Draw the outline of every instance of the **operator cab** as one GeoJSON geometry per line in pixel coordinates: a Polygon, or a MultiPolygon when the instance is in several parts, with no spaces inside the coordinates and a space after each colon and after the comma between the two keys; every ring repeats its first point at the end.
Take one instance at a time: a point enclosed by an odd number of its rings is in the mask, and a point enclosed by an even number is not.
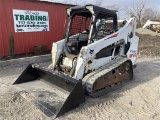
{"type": "Polygon", "coordinates": [[[72,13],[71,17],[70,15],[69,29],[67,35],[67,41],[68,41],[67,43],[68,47],[71,52],[71,53],[76,55],[79,54],[80,49],[81,51],[82,46],[86,46],[88,43],[88,39],[90,27],[91,20],[92,14],[88,11],[77,11],[79,12],[72,13]]]}
{"type": "Polygon", "coordinates": [[[87,6],[73,7],[67,9],[67,13],[69,17],[69,22],[65,40],[66,40],[66,46],[70,54],[78,55],[82,47],[92,43],[105,37],[117,31],[117,16],[116,12],[102,8],[92,5],[85,5],[87,6]]]}

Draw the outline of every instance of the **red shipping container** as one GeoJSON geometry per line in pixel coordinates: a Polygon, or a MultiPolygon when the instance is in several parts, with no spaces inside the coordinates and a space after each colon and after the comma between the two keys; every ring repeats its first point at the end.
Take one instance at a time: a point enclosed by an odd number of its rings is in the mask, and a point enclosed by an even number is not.
{"type": "Polygon", "coordinates": [[[58,3],[42,2],[38,1],[20,0],[0,0],[0,57],[10,55],[9,49],[9,37],[11,33],[13,33],[14,39],[14,54],[20,54],[33,52],[33,48],[34,46],[43,45],[47,46],[48,49],[51,50],[52,44],[52,43],[62,39],[64,35],[65,32],[64,25],[67,14],[66,13],[66,8],[70,7],[72,5],[58,3]],[[44,31],[38,32],[15,32],[14,28],[13,9],[19,10],[23,10],[40,11],[48,12],[49,20],[49,31],[47,32],[42,32],[44,31]]]}

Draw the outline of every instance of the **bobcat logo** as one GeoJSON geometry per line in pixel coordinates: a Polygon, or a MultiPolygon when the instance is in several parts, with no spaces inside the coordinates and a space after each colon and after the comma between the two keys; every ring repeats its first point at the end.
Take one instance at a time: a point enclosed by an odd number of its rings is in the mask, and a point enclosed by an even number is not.
{"type": "Polygon", "coordinates": [[[90,54],[93,54],[94,52],[95,51],[90,49],[90,54]]]}

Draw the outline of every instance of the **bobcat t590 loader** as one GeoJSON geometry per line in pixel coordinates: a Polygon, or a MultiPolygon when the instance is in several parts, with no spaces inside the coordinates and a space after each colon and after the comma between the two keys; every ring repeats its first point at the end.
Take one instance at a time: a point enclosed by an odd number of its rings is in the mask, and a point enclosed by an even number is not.
{"type": "Polygon", "coordinates": [[[50,66],[50,70],[47,70],[39,66],[34,64],[30,64],[14,83],[15,87],[19,90],[21,95],[33,103],[42,111],[47,115],[52,118],[57,117],[74,108],[85,102],[85,93],[93,97],[98,97],[123,85],[128,81],[132,80],[133,76],[133,66],[135,64],[137,57],[137,51],[139,38],[135,35],[136,23],[136,18],[130,18],[121,29],[118,30],[117,23],[117,15],[115,11],[110,10],[96,6],[92,5],[87,5],[85,6],[79,6],[68,8],[67,12],[69,19],[68,25],[66,33],[65,39],[61,40],[57,42],[53,43],[52,54],[52,63],[50,66]]]}

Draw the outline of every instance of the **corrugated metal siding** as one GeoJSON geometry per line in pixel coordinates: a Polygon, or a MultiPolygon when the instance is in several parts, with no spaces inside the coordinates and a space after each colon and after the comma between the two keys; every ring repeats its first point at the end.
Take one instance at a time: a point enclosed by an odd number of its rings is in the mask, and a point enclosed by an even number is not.
{"type": "Polygon", "coordinates": [[[14,0],[0,0],[0,56],[8,56],[9,54],[9,37],[10,33],[13,33],[14,37],[15,53],[16,54],[21,54],[26,53],[33,52],[33,47],[39,45],[46,45],[50,51],[53,42],[60,40],[63,38],[64,31],[64,24],[66,16],[66,8],[70,7],[68,6],[70,5],[57,4],[53,4],[37,2],[33,2],[14,0]],[[14,30],[14,25],[12,9],[28,10],[43,11],[47,11],[49,15],[49,23],[50,31],[48,32],[27,32],[15,33],[14,30]]]}

